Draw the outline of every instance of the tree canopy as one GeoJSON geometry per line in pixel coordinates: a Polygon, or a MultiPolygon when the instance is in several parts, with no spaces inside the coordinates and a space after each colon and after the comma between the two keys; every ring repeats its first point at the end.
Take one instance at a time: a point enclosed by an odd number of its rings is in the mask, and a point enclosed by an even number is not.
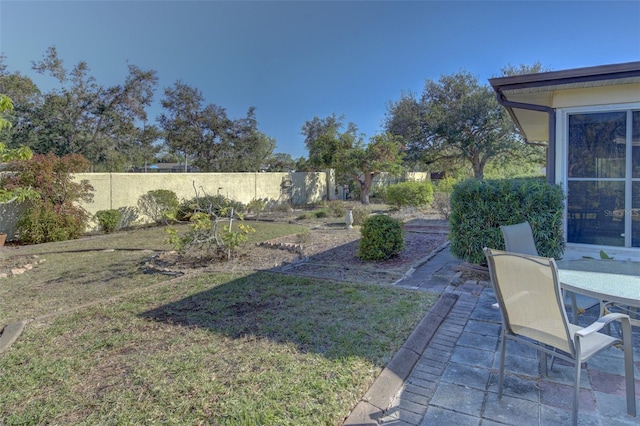
{"type": "Polygon", "coordinates": [[[316,116],[311,120],[306,121],[302,128],[302,133],[305,137],[305,144],[309,152],[309,166],[319,168],[333,168],[336,172],[336,182],[340,184],[346,184],[353,180],[359,185],[362,204],[368,204],[371,187],[374,178],[384,171],[397,175],[402,169],[403,147],[397,138],[390,134],[376,135],[370,139],[369,144],[364,144],[362,135],[358,135],[358,130],[356,124],[350,122],[346,127],[345,131],[340,131],[344,126],[344,117],[333,114],[323,119],[316,116]]]}
{"type": "Polygon", "coordinates": [[[158,126],[150,122],[147,111],[152,104],[158,83],[157,71],[143,69],[130,64],[123,82],[108,86],[101,85],[91,74],[88,64],[82,60],[69,69],[60,56],[53,45],[40,60],[31,63],[34,72],[51,77],[57,87],[43,94],[28,76],[9,72],[4,62],[4,56],[0,56],[0,93],[6,93],[13,101],[16,107],[3,116],[11,126],[3,125],[0,131],[0,142],[7,147],[28,146],[36,153],[57,155],[80,154],[90,161],[94,171],[123,171],[157,161],[156,155],[171,156],[194,163],[203,171],[258,171],[273,153],[277,141],[259,130],[254,107],[249,107],[246,117],[232,119],[228,117],[224,108],[213,104],[206,104],[200,91],[180,81],[164,90],[163,113],[156,117],[158,126]]]}
{"type": "Polygon", "coordinates": [[[421,97],[411,93],[403,94],[399,100],[388,105],[386,128],[388,132],[402,138],[407,147],[407,156],[409,161],[428,165],[443,170],[450,170],[465,164],[471,167],[474,177],[479,179],[483,177],[486,165],[492,161],[520,156],[526,156],[541,161],[540,150],[527,145],[518,132],[506,111],[498,102],[493,91],[489,86],[480,84],[477,78],[465,71],[454,74],[441,76],[438,81],[426,80],[421,97]]]}
{"type": "Polygon", "coordinates": [[[258,131],[254,107],[250,107],[245,118],[235,120],[228,117],[225,108],[212,104],[205,105],[203,94],[196,88],[190,86],[181,81],[176,81],[173,86],[165,89],[162,104],[165,111],[158,117],[158,123],[164,131],[167,144],[171,151],[180,153],[202,171],[209,172],[225,172],[258,171],[264,161],[272,154],[276,144],[274,139],[258,131]]]}

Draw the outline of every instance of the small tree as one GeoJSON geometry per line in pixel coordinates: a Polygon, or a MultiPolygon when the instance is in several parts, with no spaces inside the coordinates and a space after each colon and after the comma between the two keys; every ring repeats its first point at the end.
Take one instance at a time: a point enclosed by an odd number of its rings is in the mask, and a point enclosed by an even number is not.
{"type": "Polygon", "coordinates": [[[338,161],[335,166],[339,174],[350,175],[353,180],[359,185],[360,193],[360,200],[362,204],[370,204],[370,194],[373,180],[382,173],[386,172],[392,175],[397,175],[403,170],[402,165],[402,159],[404,155],[402,145],[397,137],[387,133],[388,134],[376,135],[371,138],[369,144],[365,146],[358,144],[349,149],[345,149],[339,153],[338,161]]]}
{"type": "Polygon", "coordinates": [[[14,163],[13,172],[3,177],[1,187],[10,192],[29,191],[33,196],[29,197],[29,206],[17,223],[19,241],[26,243],[38,243],[64,240],[77,238],[83,234],[87,226],[90,216],[83,208],[76,204],[81,201],[90,203],[93,198],[93,188],[86,179],[76,183],[71,174],[86,171],[90,165],[84,157],[75,154],[62,157],[58,157],[52,154],[45,155],[35,155],[29,160],[18,161],[14,163]]]}
{"type": "Polygon", "coordinates": [[[251,226],[241,223],[234,225],[234,221],[243,221],[242,210],[237,208],[240,204],[227,199],[221,200],[219,196],[200,195],[196,188],[196,197],[189,204],[190,211],[189,215],[190,231],[180,236],[173,227],[166,230],[170,234],[169,241],[182,256],[200,255],[208,259],[216,258],[229,260],[241,245],[247,241],[247,234],[256,231],[251,226]]]}
{"type": "Polygon", "coordinates": [[[343,116],[337,117],[335,113],[324,119],[316,117],[312,120],[305,123],[302,128],[302,133],[305,137],[305,144],[309,152],[309,162],[304,169],[317,168],[334,168],[336,172],[336,182],[342,184],[347,184],[353,181],[359,186],[361,204],[369,204],[369,198],[373,179],[384,171],[395,175],[402,170],[403,146],[398,138],[388,133],[372,137],[368,145],[364,144],[355,124],[349,123],[345,132],[340,131],[343,126],[343,116]]]}

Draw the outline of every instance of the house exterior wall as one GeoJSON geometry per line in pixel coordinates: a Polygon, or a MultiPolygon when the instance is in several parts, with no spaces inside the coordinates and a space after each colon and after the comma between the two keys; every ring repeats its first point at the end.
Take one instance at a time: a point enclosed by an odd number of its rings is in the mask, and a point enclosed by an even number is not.
{"type": "Polygon", "coordinates": [[[571,89],[554,92],[552,107],[560,109],[587,106],[599,106],[616,104],[635,103],[640,102],[640,84],[627,84],[628,85],[594,87],[582,89],[571,89]]]}

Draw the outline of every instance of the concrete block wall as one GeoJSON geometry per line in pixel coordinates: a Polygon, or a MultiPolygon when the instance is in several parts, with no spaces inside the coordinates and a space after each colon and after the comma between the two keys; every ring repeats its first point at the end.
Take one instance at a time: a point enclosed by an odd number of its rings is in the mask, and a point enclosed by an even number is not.
{"type": "Polygon", "coordinates": [[[92,214],[100,210],[134,207],[141,196],[152,190],[163,189],[172,191],[181,199],[191,199],[197,195],[223,195],[228,198],[246,204],[255,199],[261,199],[273,203],[282,203],[289,202],[295,205],[302,205],[317,202],[327,197],[326,173],[322,172],[308,173],[280,173],[102,173],[84,173],[73,176],[77,180],[88,180],[95,190],[93,202],[81,205],[92,214]]]}
{"type": "MultiPolygon", "coordinates": [[[[190,199],[196,196],[196,191],[201,195],[223,195],[228,198],[247,204],[254,199],[260,199],[272,204],[290,203],[295,206],[306,205],[335,198],[335,173],[331,170],[307,173],[302,172],[244,173],[84,173],[73,175],[76,180],[87,180],[94,188],[93,203],[80,203],[92,216],[100,210],[133,208],[137,206],[138,199],[150,190],[164,189],[174,191],[179,199],[190,199]]],[[[22,211],[16,209],[25,207],[13,203],[5,205],[0,204],[0,231],[9,234],[9,239],[15,235],[15,223],[22,211]]],[[[379,176],[373,184],[383,186],[405,180],[428,180],[428,173],[408,173],[401,178],[392,178],[385,174],[379,176]]],[[[92,222],[91,229],[97,225],[92,222]]]]}

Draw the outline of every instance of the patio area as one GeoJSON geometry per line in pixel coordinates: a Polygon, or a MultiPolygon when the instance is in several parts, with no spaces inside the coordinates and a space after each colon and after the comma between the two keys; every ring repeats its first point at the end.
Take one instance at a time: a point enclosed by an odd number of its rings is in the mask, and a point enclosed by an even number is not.
{"type": "MultiPolygon", "coordinates": [[[[371,423],[397,426],[450,424],[461,425],[562,425],[570,423],[573,367],[557,359],[547,378],[538,375],[538,358],[535,350],[512,341],[508,342],[505,370],[505,386],[502,401],[497,398],[498,389],[500,312],[492,307],[496,300],[488,282],[469,281],[459,286],[448,286],[445,291],[457,295],[458,299],[435,333],[404,384],[383,416],[371,423]]],[[[588,362],[581,376],[579,423],[586,425],[638,425],[640,419],[627,416],[626,409],[622,350],[614,348],[597,355],[588,362]]],[[[640,407],[640,328],[633,327],[634,358],[636,383],[636,398],[640,407]]],[[[597,318],[599,307],[595,305],[579,316],[579,325],[586,325],[597,318]]],[[[451,256],[446,249],[435,257],[451,256]]],[[[569,318],[573,318],[570,306],[568,312],[569,318]]]]}

